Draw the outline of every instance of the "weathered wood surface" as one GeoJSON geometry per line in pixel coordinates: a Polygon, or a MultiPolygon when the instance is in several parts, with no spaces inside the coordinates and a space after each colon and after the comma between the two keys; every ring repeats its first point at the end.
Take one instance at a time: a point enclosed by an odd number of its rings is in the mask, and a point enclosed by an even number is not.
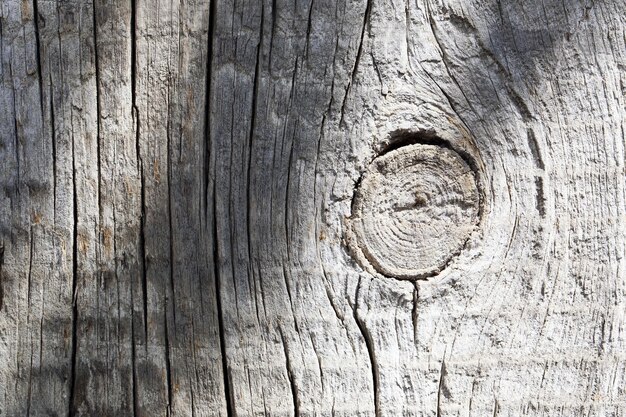
{"type": "Polygon", "coordinates": [[[2,0],[0,10],[0,416],[316,415],[357,416],[618,416],[626,413],[626,308],[625,251],[626,4],[622,1],[406,0],[212,1],[2,0]],[[470,163],[480,194],[480,220],[464,248],[439,274],[419,281],[388,278],[354,260],[348,242],[355,187],[375,156],[405,142],[445,144],[470,163]]]}

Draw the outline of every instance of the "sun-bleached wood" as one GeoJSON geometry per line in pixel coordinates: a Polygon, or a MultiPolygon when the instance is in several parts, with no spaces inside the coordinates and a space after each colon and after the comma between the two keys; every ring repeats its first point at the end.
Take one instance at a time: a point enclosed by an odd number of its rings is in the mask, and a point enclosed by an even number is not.
{"type": "Polygon", "coordinates": [[[626,415],[626,150],[626,3],[620,0],[261,0],[256,1],[164,0],[1,0],[0,5],[0,417],[17,416],[547,416],[604,417],[626,415]],[[462,156],[473,172],[480,203],[479,223],[462,250],[436,275],[420,280],[398,280],[369,270],[353,258],[349,245],[353,197],[359,180],[375,158],[398,145],[397,139],[412,131],[434,146],[446,145],[462,156]]]}

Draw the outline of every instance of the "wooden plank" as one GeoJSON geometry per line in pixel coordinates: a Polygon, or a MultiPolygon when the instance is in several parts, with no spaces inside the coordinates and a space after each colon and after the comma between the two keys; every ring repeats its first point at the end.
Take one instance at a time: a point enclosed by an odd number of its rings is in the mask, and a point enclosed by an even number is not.
{"type": "Polygon", "coordinates": [[[91,1],[5,0],[0,7],[0,359],[0,416],[41,415],[512,416],[620,416],[624,410],[624,298],[625,133],[626,4],[606,1],[419,0],[185,1],[91,1]],[[422,161],[455,158],[457,175],[439,165],[428,176],[417,171],[394,183],[381,168],[374,186],[362,179],[373,163],[420,148],[422,161]],[[361,186],[376,198],[388,219],[356,231],[364,205],[353,197],[361,186]],[[434,259],[401,260],[393,251],[413,245],[405,253],[425,253],[434,259]],[[415,190],[414,173],[429,183],[415,190]]]}

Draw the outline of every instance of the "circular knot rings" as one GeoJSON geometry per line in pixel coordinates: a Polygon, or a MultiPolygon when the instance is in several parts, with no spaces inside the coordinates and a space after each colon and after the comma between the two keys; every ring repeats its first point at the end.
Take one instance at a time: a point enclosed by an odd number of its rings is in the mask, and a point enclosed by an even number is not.
{"type": "Polygon", "coordinates": [[[388,152],[374,159],[364,174],[355,192],[351,217],[349,221],[352,251],[365,268],[372,267],[382,275],[402,279],[421,279],[437,274],[461,251],[479,221],[480,201],[474,172],[461,156],[453,150],[441,146],[422,144],[411,144],[388,152]]]}

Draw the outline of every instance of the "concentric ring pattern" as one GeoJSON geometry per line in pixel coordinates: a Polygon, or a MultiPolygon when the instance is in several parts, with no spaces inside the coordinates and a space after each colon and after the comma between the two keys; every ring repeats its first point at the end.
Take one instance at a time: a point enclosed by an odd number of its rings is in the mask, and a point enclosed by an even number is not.
{"type": "Polygon", "coordinates": [[[445,147],[423,144],[413,144],[398,148],[378,157],[370,164],[355,194],[351,222],[351,228],[356,241],[357,248],[377,271],[384,275],[402,279],[421,278],[431,276],[441,271],[447,265],[451,258],[460,252],[478,223],[480,206],[479,194],[473,171],[458,153],[445,147]]]}

